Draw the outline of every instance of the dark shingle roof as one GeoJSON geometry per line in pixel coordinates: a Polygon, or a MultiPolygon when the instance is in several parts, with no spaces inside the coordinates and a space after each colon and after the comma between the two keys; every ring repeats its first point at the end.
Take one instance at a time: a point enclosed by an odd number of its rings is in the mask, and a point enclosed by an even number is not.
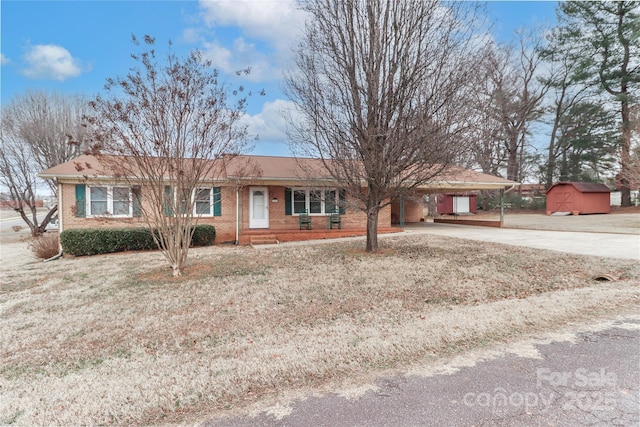
{"type": "Polygon", "coordinates": [[[582,193],[610,193],[611,191],[606,185],[598,183],[582,182],[558,182],[551,187],[547,192],[551,191],[554,187],[559,186],[565,186],[569,185],[572,186],[582,193]]]}

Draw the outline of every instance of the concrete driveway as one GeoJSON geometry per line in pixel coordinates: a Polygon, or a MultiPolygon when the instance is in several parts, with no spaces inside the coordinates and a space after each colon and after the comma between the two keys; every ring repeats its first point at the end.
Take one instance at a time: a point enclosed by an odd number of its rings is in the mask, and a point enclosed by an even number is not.
{"type": "Polygon", "coordinates": [[[615,233],[537,230],[483,227],[426,222],[416,225],[407,226],[404,232],[412,234],[418,233],[431,234],[519,246],[577,254],[616,258],[640,260],[640,235],[615,233]]]}

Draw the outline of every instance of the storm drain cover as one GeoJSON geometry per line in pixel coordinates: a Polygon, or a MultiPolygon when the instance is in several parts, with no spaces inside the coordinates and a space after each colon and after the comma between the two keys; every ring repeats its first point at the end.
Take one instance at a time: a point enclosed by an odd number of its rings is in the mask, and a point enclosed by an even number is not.
{"type": "Polygon", "coordinates": [[[603,274],[594,277],[594,280],[604,282],[613,282],[618,280],[620,278],[619,277],[609,274],[603,274]]]}

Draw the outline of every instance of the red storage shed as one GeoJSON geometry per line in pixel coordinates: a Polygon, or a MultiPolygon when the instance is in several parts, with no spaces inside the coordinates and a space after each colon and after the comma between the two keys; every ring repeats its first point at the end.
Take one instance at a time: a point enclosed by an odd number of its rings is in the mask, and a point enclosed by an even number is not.
{"type": "Polygon", "coordinates": [[[553,185],[546,193],[546,211],[547,215],[558,212],[571,212],[573,215],[584,214],[610,213],[610,189],[603,184],[582,182],[560,182],[553,185]]]}

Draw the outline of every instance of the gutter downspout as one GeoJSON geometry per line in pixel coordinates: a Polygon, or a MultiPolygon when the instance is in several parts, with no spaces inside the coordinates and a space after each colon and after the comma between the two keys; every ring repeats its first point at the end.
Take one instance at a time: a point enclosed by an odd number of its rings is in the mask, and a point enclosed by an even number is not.
{"type": "Polygon", "coordinates": [[[240,186],[236,185],[236,232],[235,245],[239,245],[239,187],[240,186]]]}

